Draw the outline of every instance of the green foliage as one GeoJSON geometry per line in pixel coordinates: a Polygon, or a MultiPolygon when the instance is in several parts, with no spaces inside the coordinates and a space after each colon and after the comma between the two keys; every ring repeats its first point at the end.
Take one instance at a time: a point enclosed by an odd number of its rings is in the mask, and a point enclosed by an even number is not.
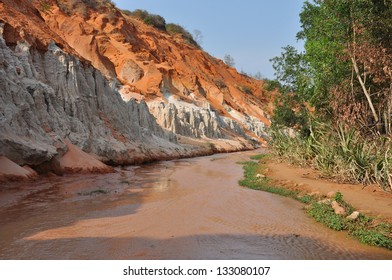
{"type": "Polygon", "coordinates": [[[262,80],[264,81],[263,89],[269,91],[279,90],[280,91],[282,86],[279,81],[275,79],[275,80],[266,79],[262,80]]]}
{"type": "Polygon", "coordinates": [[[335,214],[334,210],[328,205],[321,203],[313,203],[311,207],[308,210],[308,214],[314,218],[317,221],[324,224],[330,228],[337,231],[341,231],[347,229],[347,226],[343,217],[339,215],[335,214]]]}
{"type": "Polygon", "coordinates": [[[315,202],[316,202],[315,197],[312,195],[307,195],[303,196],[298,196],[296,199],[301,202],[307,204],[311,204],[315,202]]]}
{"type": "Polygon", "coordinates": [[[274,186],[270,184],[268,178],[257,178],[257,174],[262,173],[264,168],[257,163],[258,162],[250,161],[248,162],[243,162],[244,168],[243,166],[244,172],[244,178],[238,182],[240,185],[251,189],[264,191],[275,194],[287,197],[291,197],[296,198],[299,192],[283,188],[274,186]]]}
{"type": "Polygon", "coordinates": [[[339,203],[342,203],[343,199],[343,197],[342,193],[338,192],[333,196],[333,199],[339,203]]]}
{"type": "Polygon", "coordinates": [[[162,16],[154,14],[150,14],[147,10],[137,9],[133,11],[134,12],[127,10],[123,10],[122,12],[127,15],[138,19],[149,25],[150,25],[160,30],[166,31],[166,22],[164,18],[162,16]]]}
{"type": "Polygon", "coordinates": [[[363,243],[375,246],[382,247],[392,250],[392,240],[383,234],[379,232],[372,230],[360,229],[356,229],[358,230],[355,230],[350,233],[351,235],[356,237],[363,243]]]}
{"type": "Polygon", "coordinates": [[[302,30],[297,35],[299,39],[304,39],[306,52],[304,57],[312,71],[312,80],[314,84],[314,95],[313,99],[320,107],[329,104],[329,92],[333,86],[341,83],[347,75],[351,75],[351,69],[348,57],[344,55],[345,47],[348,39],[347,31],[348,27],[346,21],[342,20],[347,14],[347,7],[343,2],[347,3],[349,1],[333,0],[322,2],[318,1],[313,4],[306,2],[300,15],[302,26],[302,30]]]}
{"type": "Polygon", "coordinates": [[[271,60],[278,81],[282,84],[282,88],[285,93],[291,92],[295,92],[300,95],[304,101],[311,92],[312,88],[312,81],[311,81],[309,65],[305,59],[305,55],[302,53],[298,53],[296,49],[292,45],[284,47],[280,57],[276,57],[271,60]]]}
{"type": "Polygon", "coordinates": [[[378,225],[374,225],[373,221],[374,220],[370,218],[363,215],[360,215],[359,219],[353,222],[349,222],[349,234],[359,239],[362,243],[369,244],[375,246],[388,248],[388,249],[392,250],[392,240],[391,236],[392,230],[392,224],[384,223],[379,223],[378,225]]]}
{"type": "Polygon", "coordinates": [[[259,161],[267,157],[267,155],[263,154],[258,154],[260,155],[251,156],[251,159],[254,160],[258,160],[259,161]]]}
{"type": "Polygon", "coordinates": [[[298,105],[305,103],[315,107],[317,116],[326,120],[338,120],[353,126],[362,131],[368,130],[392,134],[391,123],[391,94],[392,74],[385,69],[392,69],[392,1],[358,0],[316,0],[305,2],[300,16],[302,30],[297,34],[297,38],[305,42],[305,51],[301,54],[291,46],[284,47],[281,56],[272,59],[277,78],[282,84],[282,95],[292,92],[296,93],[290,102],[290,96],[280,97],[282,106],[286,106],[275,121],[283,121],[282,125],[286,125],[289,118],[294,116],[286,109],[293,104],[298,105]]]}
{"type": "Polygon", "coordinates": [[[274,113],[272,117],[272,127],[277,128],[277,127],[300,128],[306,133],[307,128],[309,125],[309,116],[308,111],[305,105],[301,102],[296,94],[292,93],[288,94],[280,93],[275,101],[275,106],[274,113]]]}
{"type": "Polygon", "coordinates": [[[150,14],[147,10],[137,9],[133,11],[125,10],[121,10],[125,15],[136,18],[151,26],[163,31],[167,31],[168,33],[173,35],[178,34],[182,35],[182,38],[188,43],[199,48],[201,48],[197,41],[201,42],[202,35],[199,30],[194,30],[198,40],[195,40],[193,35],[183,27],[180,25],[172,23],[166,23],[165,19],[161,15],[150,14]]]}
{"type": "Polygon", "coordinates": [[[172,23],[168,23],[170,24],[166,24],[166,29],[169,34],[181,34],[184,40],[190,44],[200,48],[200,46],[193,37],[193,35],[180,25],[172,23]]]}
{"type": "Polygon", "coordinates": [[[271,82],[272,86],[280,85],[279,89],[280,93],[275,100],[275,107],[272,122],[273,126],[278,127],[284,126],[287,127],[303,127],[305,130],[308,125],[308,119],[309,119],[307,107],[305,105],[307,101],[311,102],[311,97],[313,93],[313,85],[311,81],[309,67],[304,58],[304,54],[297,52],[293,46],[286,46],[280,57],[276,57],[271,60],[273,63],[273,67],[276,71],[277,81],[271,82]]]}
{"type": "Polygon", "coordinates": [[[51,6],[50,2],[49,2],[46,0],[40,0],[39,2],[40,6],[40,10],[45,13],[47,13],[51,11],[51,6]]]}
{"type": "Polygon", "coordinates": [[[280,157],[300,166],[310,166],[321,171],[323,176],[333,178],[345,182],[355,182],[365,184],[377,183],[385,190],[392,190],[391,179],[392,156],[390,152],[390,142],[383,139],[375,139],[368,141],[362,137],[360,133],[352,129],[346,129],[341,126],[335,129],[330,125],[314,122],[309,127],[310,134],[306,134],[288,135],[287,130],[276,128],[271,131],[271,145],[275,154],[280,157]]]}
{"type": "Polygon", "coordinates": [[[151,14],[144,19],[144,23],[148,24],[149,25],[153,26],[158,29],[161,30],[165,31],[166,29],[166,23],[164,18],[159,15],[155,15],[151,14]]]}
{"type": "Polygon", "coordinates": [[[150,14],[145,10],[137,9],[133,11],[126,10],[122,10],[123,13],[127,15],[138,19],[144,21],[144,19],[150,14]]]}

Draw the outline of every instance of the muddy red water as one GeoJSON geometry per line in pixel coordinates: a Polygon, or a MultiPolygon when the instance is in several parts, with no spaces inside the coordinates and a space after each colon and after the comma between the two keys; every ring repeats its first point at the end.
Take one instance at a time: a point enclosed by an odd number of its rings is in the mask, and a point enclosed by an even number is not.
{"type": "Polygon", "coordinates": [[[243,176],[242,167],[236,162],[248,160],[250,155],[258,153],[254,151],[158,163],[144,166],[119,169],[116,174],[96,175],[75,175],[58,178],[48,178],[39,182],[11,184],[0,186],[0,259],[7,259],[392,259],[391,251],[364,245],[343,233],[335,232],[313,221],[302,209],[303,205],[293,200],[266,193],[239,187],[237,182],[243,176]]]}

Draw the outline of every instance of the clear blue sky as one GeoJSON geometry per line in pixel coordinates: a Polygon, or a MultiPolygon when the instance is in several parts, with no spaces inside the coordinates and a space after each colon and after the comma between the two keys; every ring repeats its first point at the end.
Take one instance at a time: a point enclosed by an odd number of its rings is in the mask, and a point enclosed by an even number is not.
{"type": "Polygon", "coordinates": [[[235,60],[237,70],[253,74],[260,72],[264,77],[273,78],[273,70],[269,59],[281,54],[281,48],[289,44],[293,45],[302,50],[302,42],[296,42],[296,33],[300,30],[299,16],[304,0],[244,0],[240,1],[234,0],[114,0],[118,8],[131,10],[144,9],[151,13],[163,16],[167,23],[178,23],[192,33],[196,29],[201,31],[203,35],[203,41],[202,46],[205,51],[218,58],[223,58],[225,54],[230,54],[235,60]]]}

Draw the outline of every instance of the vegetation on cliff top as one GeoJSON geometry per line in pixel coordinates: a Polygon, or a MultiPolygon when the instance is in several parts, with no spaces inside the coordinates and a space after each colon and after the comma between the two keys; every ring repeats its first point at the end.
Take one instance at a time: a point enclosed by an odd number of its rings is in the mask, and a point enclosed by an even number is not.
{"type": "Polygon", "coordinates": [[[392,156],[391,152],[392,116],[392,2],[373,0],[316,0],[305,2],[300,16],[302,28],[296,37],[305,43],[305,52],[299,52],[292,46],[284,47],[281,56],[272,59],[281,94],[276,100],[273,122],[272,144],[277,154],[285,156],[298,163],[311,165],[320,169],[327,175],[363,183],[377,183],[386,190],[392,190],[392,156]],[[287,128],[293,129],[294,133],[288,133],[287,128]]]}
{"type": "Polygon", "coordinates": [[[150,25],[160,30],[165,31],[173,35],[180,34],[186,42],[197,47],[197,48],[201,48],[200,44],[201,42],[201,35],[200,31],[196,30],[196,39],[192,34],[179,24],[170,23],[166,23],[166,21],[161,15],[152,14],[145,10],[137,9],[133,11],[125,10],[121,10],[125,15],[136,18],[144,22],[145,24],[150,25]]]}

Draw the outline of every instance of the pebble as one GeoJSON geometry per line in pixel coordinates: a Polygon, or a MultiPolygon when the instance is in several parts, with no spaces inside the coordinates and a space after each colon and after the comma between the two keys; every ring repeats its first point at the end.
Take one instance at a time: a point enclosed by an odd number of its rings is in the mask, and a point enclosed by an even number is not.
{"type": "Polygon", "coordinates": [[[329,198],[333,198],[337,193],[338,192],[332,191],[328,193],[327,196],[329,198]]]}
{"type": "Polygon", "coordinates": [[[345,215],[346,213],[345,209],[341,206],[340,206],[338,202],[334,201],[331,204],[331,205],[335,212],[335,214],[340,215],[345,215]]]}
{"type": "Polygon", "coordinates": [[[347,219],[350,220],[354,221],[354,220],[358,219],[358,218],[360,214],[360,212],[356,211],[354,211],[351,215],[347,216],[347,219]]]}

